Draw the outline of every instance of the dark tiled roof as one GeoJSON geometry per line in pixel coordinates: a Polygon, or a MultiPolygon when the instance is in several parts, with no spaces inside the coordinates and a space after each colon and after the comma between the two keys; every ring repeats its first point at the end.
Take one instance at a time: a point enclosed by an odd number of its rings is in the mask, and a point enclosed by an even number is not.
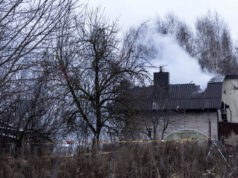
{"type": "Polygon", "coordinates": [[[193,84],[178,84],[176,85],[170,85],[169,90],[169,97],[175,99],[182,99],[190,97],[194,95],[195,97],[197,93],[196,91],[198,91],[200,89],[199,86],[197,86],[193,84]]]}
{"type": "Polygon", "coordinates": [[[205,91],[201,91],[200,87],[194,84],[183,84],[169,85],[169,93],[168,97],[162,99],[162,101],[155,97],[159,90],[156,90],[153,86],[147,87],[136,87],[132,89],[132,95],[136,97],[140,96],[140,100],[135,103],[134,108],[145,110],[150,110],[154,108],[154,106],[161,110],[199,110],[216,109],[220,109],[221,105],[222,83],[218,82],[219,83],[209,83],[205,91]]]}
{"type": "Polygon", "coordinates": [[[221,83],[214,83],[212,84],[208,84],[208,85],[207,89],[203,92],[201,91],[199,87],[194,85],[195,84],[177,85],[170,85],[170,92],[167,104],[167,109],[183,109],[187,110],[212,109],[216,109],[220,108],[221,104],[221,96],[222,90],[221,92],[222,87],[221,83]]]}
{"type": "Polygon", "coordinates": [[[226,74],[225,79],[238,79],[238,75],[227,75],[226,74]]]}

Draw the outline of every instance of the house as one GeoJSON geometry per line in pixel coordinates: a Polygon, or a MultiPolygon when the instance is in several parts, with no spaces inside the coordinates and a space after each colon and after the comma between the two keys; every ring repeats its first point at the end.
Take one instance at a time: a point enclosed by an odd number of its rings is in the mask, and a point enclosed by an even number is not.
{"type": "Polygon", "coordinates": [[[218,76],[213,78],[208,82],[207,87],[203,92],[198,85],[192,84],[169,84],[169,72],[164,72],[161,68],[160,72],[154,73],[154,82],[153,86],[143,87],[133,87],[130,92],[132,97],[137,98],[133,102],[133,108],[137,122],[137,130],[141,133],[136,135],[139,137],[155,139],[182,137],[210,137],[214,139],[218,139],[222,136],[228,136],[231,132],[231,130],[238,134],[238,75],[234,75],[218,76]]]}

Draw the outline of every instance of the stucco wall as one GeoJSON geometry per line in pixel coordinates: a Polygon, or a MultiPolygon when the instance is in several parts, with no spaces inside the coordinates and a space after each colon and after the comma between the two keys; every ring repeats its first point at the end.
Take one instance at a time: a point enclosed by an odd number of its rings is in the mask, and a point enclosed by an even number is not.
{"type": "Polygon", "coordinates": [[[227,112],[227,116],[228,122],[232,121],[230,122],[238,123],[238,79],[225,79],[222,85],[222,101],[230,106],[231,112],[228,109],[227,112]],[[232,114],[232,118],[230,117],[232,114]]]}
{"type": "MultiPolygon", "coordinates": [[[[168,135],[179,130],[193,130],[198,131],[207,136],[208,137],[210,136],[209,133],[209,119],[211,123],[211,138],[217,139],[218,138],[217,127],[217,113],[215,112],[190,112],[188,113],[174,113],[166,116],[166,118],[169,122],[168,126],[164,134],[164,139],[168,135]]],[[[147,115],[146,119],[145,116],[143,120],[147,119],[147,123],[142,123],[141,128],[142,130],[146,131],[147,128],[153,128],[153,123],[149,124],[151,119],[147,115]]],[[[158,123],[157,132],[157,139],[161,139],[162,133],[162,128],[164,123],[162,118],[159,124],[158,123]]],[[[152,138],[153,136],[153,130],[152,132],[152,138]]]]}
{"type": "Polygon", "coordinates": [[[170,121],[170,125],[169,123],[168,128],[165,135],[166,136],[171,133],[177,131],[175,130],[180,130],[189,129],[198,131],[207,136],[209,136],[209,119],[211,123],[211,137],[214,138],[218,138],[217,131],[217,116],[216,112],[207,112],[203,113],[199,112],[197,113],[183,113],[172,115],[171,115],[169,119],[170,121]]]}

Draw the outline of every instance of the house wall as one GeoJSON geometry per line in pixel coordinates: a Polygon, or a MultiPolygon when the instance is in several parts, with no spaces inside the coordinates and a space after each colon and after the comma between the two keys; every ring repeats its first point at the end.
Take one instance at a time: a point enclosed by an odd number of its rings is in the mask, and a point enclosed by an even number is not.
{"type": "Polygon", "coordinates": [[[230,109],[227,110],[227,116],[228,122],[231,122],[238,123],[238,79],[225,79],[222,85],[222,100],[224,103],[229,105],[230,109]]]}
{"type": "Polygon", "coordinates": [[[205,113],[199,112],[195,113],[191,112],[193,113],[182,113],[176,114],[169,116],[170,123],[169,124],[167,129],[165,133],[165,137],[169,134],[174,132],[178,130],[184,130],[186,129],[199,131],[200,132],[208,137],[210,136],[213,138],[217,139],[218,138],[217,127],[217,113],[215,112],[203,112],[205,113]],[[209,133],[209,119],[211,123],[211,135],[209,133]]]}
{"type": "MultiPolygon", "coordinates": [[[[160,121],[157,128],[157,139],[161,139],[162,138],[162,134],[163,124],[165,123],[164,120],[169,121],[168,126],[164,133],[164,138],[170,134],[177,131],[182,130],[193,130],[198,131],[208,137],[212,136],[211,137],[217,140],[218,136],[217,117],[217,112],[213,111],[215,112],[197,112],[179,113],[175,113],[167,115],[164,118],[158,117],[159,121],[160,121]],[[209,119],[211,123],[211,136],[209,133],[209,119]]],[[[154,114],[155,116],[145,117],[142,119],[143,121],[147,120],[147,123],[143,122],[142,123],[141,127],[144,132],[145,133],[149,133],[145,131],[149,128],[153,129],[153,124],[152,124],[155,120],[156,114],[154,114]]],[[[153,130],[152,132],[152,139],[153,137],[153,130]]]]}

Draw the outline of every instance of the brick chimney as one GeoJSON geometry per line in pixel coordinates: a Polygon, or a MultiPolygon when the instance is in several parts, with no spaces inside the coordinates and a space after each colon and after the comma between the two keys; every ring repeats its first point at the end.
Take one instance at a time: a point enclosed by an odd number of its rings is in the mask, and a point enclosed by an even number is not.
{"type": "Polygon", "coordinates": [[[160,66],[160,70],[159,72],[155,72],[154,75],[154,86],[157,92],[158,90],[159,92],[159,93],[163,95],[168,96],[169,90],[169,72],[163,72],[163,70],[162,66],[160,66]]]}

